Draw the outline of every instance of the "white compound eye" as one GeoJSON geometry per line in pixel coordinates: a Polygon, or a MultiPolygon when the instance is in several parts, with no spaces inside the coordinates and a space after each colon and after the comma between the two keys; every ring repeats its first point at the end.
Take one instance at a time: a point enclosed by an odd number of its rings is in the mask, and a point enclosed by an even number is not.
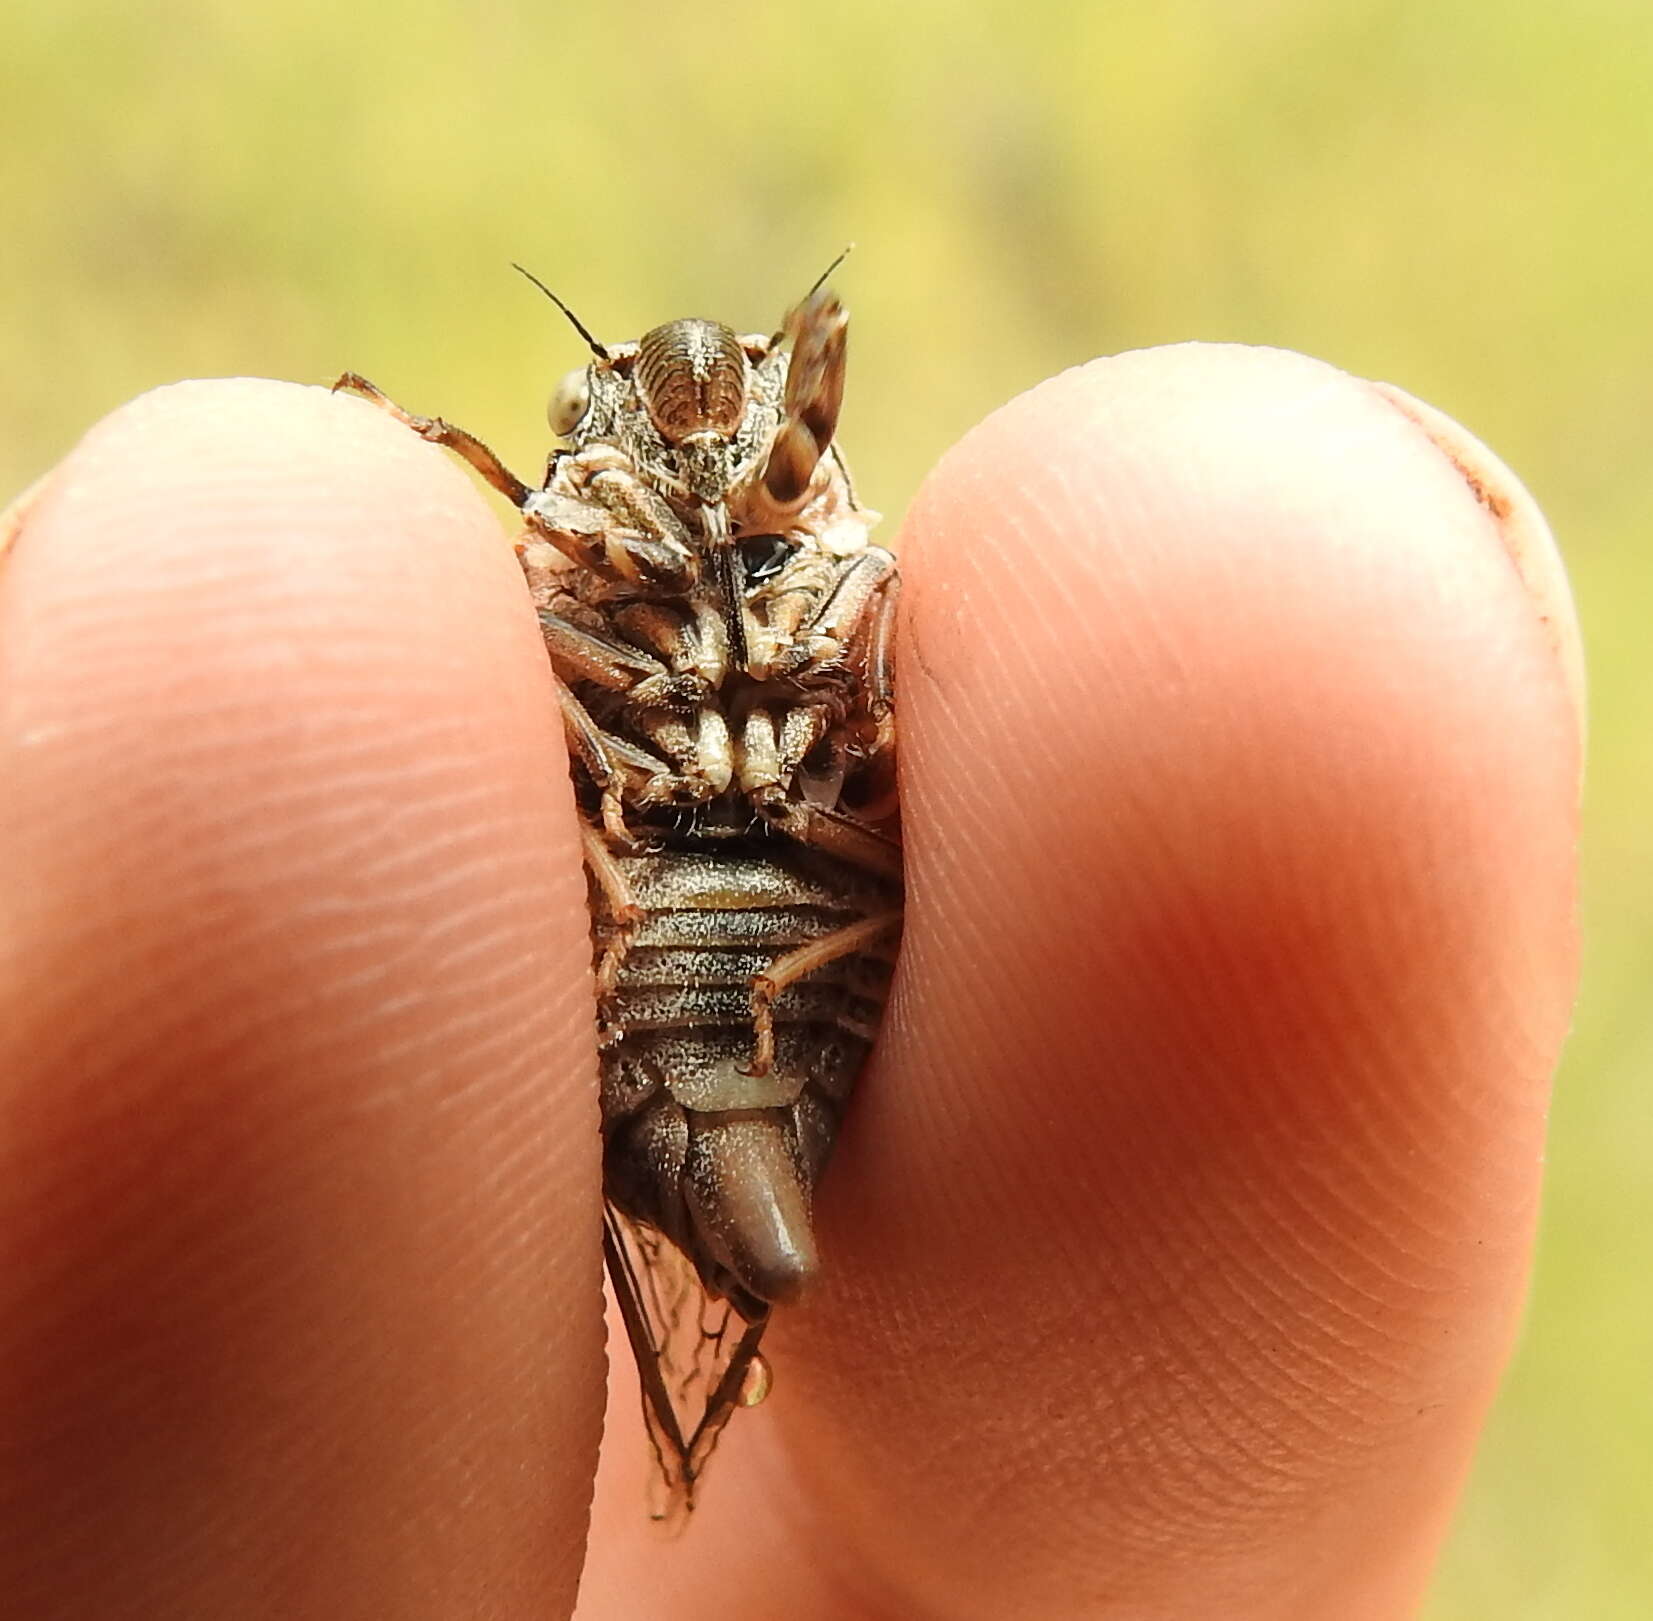
{"type": "Polygon", "coordinates": [[[547,417],[552,431],[560,437],[567,437],[585,414],[589,401],[588,369],[583,367],[570,372],[562,378],[553,392],[548,407],[547,417]]]}

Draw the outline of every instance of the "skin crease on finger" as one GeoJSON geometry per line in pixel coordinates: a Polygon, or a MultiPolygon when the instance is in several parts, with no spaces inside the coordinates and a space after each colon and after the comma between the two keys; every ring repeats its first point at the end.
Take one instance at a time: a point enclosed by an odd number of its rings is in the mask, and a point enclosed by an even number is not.
{"type": "Polygon", "coordinates": [[[0,580],[0,874],[0,986],[0,1589],[8,1616],[380,1617],[566,1615],[578,1576],[600,1419],[603,1366],[588,940],[566,764],[534,620],[499,525],[459,469],[369,406],[289,385],[243,381],[163,389],[116,413],[30,496],[0,580]]]}
{"type": "Polygon", "coordinates": [[[988,418],[932,474],[903,528],[902,762],[911,908],[893,1009],[820,1199],[823,1282],[770,1336],[777,1383],[768,1409],[732,1424],[687,1537],[662,1547],[640,1523],[642,1454],[626,1395],[612,1412],[581,1617],[1225,1618],[1229,1621],[1389,1621],[1413,1611],[1430,1572],[1517,1321],[1535,1222],[1544,1113],[1574,984],[1573,872],[1580,729],[1576,626],[1531,498],[1465,434],[1404,398],[1289,353],[1195,345],[1122,356],[1057,377],[988,418]]]}

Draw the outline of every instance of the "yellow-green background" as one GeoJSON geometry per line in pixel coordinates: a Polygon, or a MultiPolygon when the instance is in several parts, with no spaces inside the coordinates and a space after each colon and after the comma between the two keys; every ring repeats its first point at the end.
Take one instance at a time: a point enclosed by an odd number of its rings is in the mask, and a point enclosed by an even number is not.
{"type": "Polygon", "coordinates": [[[357,367],[409,404],[465,422],[528,473],[544,454],[543,395],[582,352],[553,310],[507,268],[519,258],[557,287],[598,334],[623,339],[667,316],[699,312],[765,331],[844,241],[860,247],[838,282],[855,310],[847,438],[865,494],[894,521],[937,452],[992,406],[1049,373],[1102,352],[1193,337],[1288,345],[1406,387],[1468,423],[1525,476],[1568,554],[1590,646],[1594,706],[1585,846],[1586,985],[1556,1104],[1548,1197],[1531,1316],[1437,1583],[1429,1621],[1629,1621],[1653,1613],[1653,1117],[1644,1073],[1653,1057],[1653,734],[1646,695],[1653,670],[1653,8],[1644,0],[1174,0],[1170,4],[857,0],[839,5],[586,3],[228,5],[33,0],[0,20],[0,499],[44,469],[98,416],[135,392],[176,377],[247,372],[318,381],[357,367]]]}

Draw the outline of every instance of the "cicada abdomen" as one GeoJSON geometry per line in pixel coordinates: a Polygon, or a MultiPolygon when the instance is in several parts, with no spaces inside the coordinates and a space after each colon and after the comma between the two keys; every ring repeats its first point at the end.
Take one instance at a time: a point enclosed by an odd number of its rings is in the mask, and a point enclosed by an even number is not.
{"type": "Polygon", "coordinates": [[[605,347],[575,321],[594,358],[557,388],[549,416],[567,445],[553,452],[540,489],[517,480],[481,442],[439,420],[408,415],[353,373],[340,380],[462,456],[524,513],[518,548],[554,674],[572,762],[590,887],[600,1043],[608,1268],[640,1371],[646,1418],[671,1506],[684,1507],[734,1407],[760,1399],[769,1377],[758,1346],[773,1309],[797,1300],[817,1267],[810,1204],[883,1006],[900,925],[901,859],[895,820],[891,644],[897,580],[893,555],[868,541],[876,515],[859,506],[834,438],[843,391],[846,315],[822,279],[773,336],[741,335],[711,320],[669,321],[636,342],[605,347]]]}
{"type": "Polygon", "coordinates": [[[756,1351],[772,1308],[797,1301],[817,1267],[810,1206],[852,1087],[870,1049],[889,988],[898,900],[887,886],[840,862],[767,835],[714,841],[691,834],[665,838],[655,853],[619,858],[620,871],[641,915],[633,922],[613,917],[601,886],[592,885],[602,1019],[601,1085],[606,1192],[613,1216],[609,1241],[626,1326],[642,1372],[649,1429],[667,1485],[686,1502],[721,1427],[736,1404],[760,1398],[768,1383],[756,1351]],[[705,1321],[699,1300],[660,1285],[666,1266],[637,1231],[659,1234],[689,1260],[704,1296],[725,1303],[734,1318],[705,1321]],[[766,1005],[766,1041],[753,1010],[754,986],[766,1005]]]}

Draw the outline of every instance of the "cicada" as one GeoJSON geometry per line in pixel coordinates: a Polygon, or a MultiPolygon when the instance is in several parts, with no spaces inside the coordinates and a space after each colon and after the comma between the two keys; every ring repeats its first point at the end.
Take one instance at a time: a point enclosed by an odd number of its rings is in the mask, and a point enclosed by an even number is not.
{"type": "Polygon", "coordinates": [[[644,1413],[665,1494],[658,1513],[686,1507],[731,1412],[762,1398],[771,1378],[759,1347],[774,1308],[798,1301],[818,1268],[810,1205],[852,1087],[877,1032],[900,930],[902,861],[894,794],[892,639],[898,580],[894,555],[869,541],[877,516],[860,505],[835,439],[844,385],[847,319],[827,271],[772,335],[744,335],[709,319],[674,319],[627,343],[604,345],[536,278],[586,342],[592,358],[556,387],[548,417],[560,441],[537,488],[518,480],[479,439],[438,419],[410,415],[355,373],[339,381],[466,460],[523,515],[517,549],[545,642],[572,761],[589,892],[600,1060],[606,1265],[640,1374],[644,1413]]]}

